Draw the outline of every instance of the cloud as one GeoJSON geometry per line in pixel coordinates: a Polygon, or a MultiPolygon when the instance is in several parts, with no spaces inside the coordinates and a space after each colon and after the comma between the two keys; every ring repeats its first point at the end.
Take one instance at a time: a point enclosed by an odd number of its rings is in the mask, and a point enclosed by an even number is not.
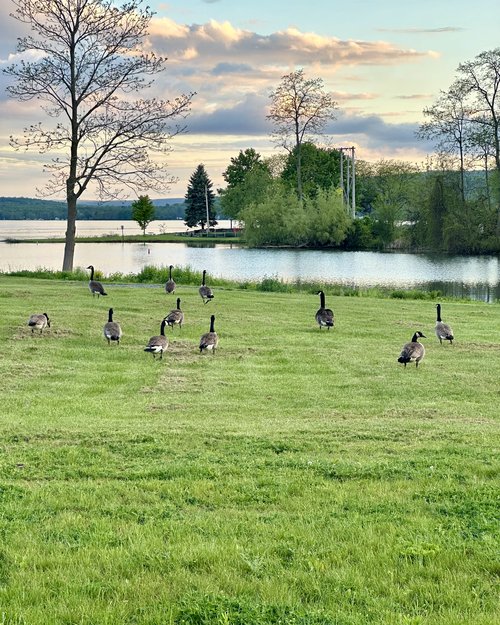
{"type": "MultiPolygon", "coordinates": [[[[144,97],[171,98],[180,93],[199,92],[194,99],[192,114],[187,118],[188,133],[175,138],[174,152],[170,159],[173,173],[180,176],[184,184],[197,162],[205,161],[213,172],[225,170],[230,158],[246,147],[254,147],[263,154],[275,153],[270,138],[272,127],[266,116],[270,102],[269,94],[277,85],[283,75],[299,67],[303,67],[307,76],[322,76],[326,87],[345,112],[338,111],[338,118],[327,127],[325,140],[334,145],[357,145],[360,159],[368,155],[385,154],[389,157],[426,147],[413,136],[417,124],[387,122],[389,111],[382,117],[376,114],[364,116],[362,109],[353,109],[353,105],[385,98],[380,86],[381,68],[388,67],[391,72],[400,65],[425,61],[433,58],[433,52],[416,50],[381,41],[350,40],[324,36],[291,28],[264,35],[254,31],[235,27],[229,22],[210,21],[203,24],[182,24],[171,19],[154,17],[145,48],[168,57],[165,71],[157,77],[151,89],[144,93],[144,97]],[[373,73],[378,73],[379,80],[373,82],[373,73]]],[[[14,101],[4,102],[6,76],[0,73],[0,137],[7,146],[6,139],[11,132],[17,135],[30,121],[44,120],[50,122],[39,108],[40,102],[18,103],[14,101]]],[[[15,49],[15,38],[20,31],[15,20],[0,20],[0,59],[6,60],[15,49]],[[7,39],[1,40],[2,31],[7,39]]],[[[427,97],[421,94],[403,95],[399,99],[417,100],[427,97]]],[[[27,170],[34,171],[35,161],[24,160],[27,170]]],[[[26,159],[26,155],[9,153],[15,159],[26,159]]],[[[6,12],[0,5],[0,17],[6,12]]]]}
{"type": "Polygon", "coordinates": [[[259,95],[249,94],[242,100],[232,106],[218,108],[209,112],[195,110],[189,118],[188,127],[190,134],[235,135],[248,135],[246,136],[268,134],[273,130],[266,118],[268,99],[259,95]]]}
{"type": "Polygon", "coordinates": [[[422,150],[431,149],[433,144],[417,140],[415,134],[419,125],[415,123],[387,123],[380,115],[362,115],[354,114],[350,115],[341,113],[336,121],[332,121],[324,130],[333,137],[344,138],[349,141],[353,141],[371,150],[396,150],[418,147],[422,150]]]}
{"type": "Polygon", "coordinates": [[[380,41],[344,40],[290,28],[265,35],[253,31],[235,27],[228,21],[220,22],[212,20],[202,24],[179,24],[170,19],[153,18],[147,47],[168,58],[166,71],[154,86],[154,94],[160,97],[173,92],[198,92],[196,99],[199,107],[206,105],[209,111],[215,107],[226,111],[250,94],[258,94],[266,97],[276,86],[283,75],[298,67],[304,68],[305,73],[323,77],[326,90],[331,90],[336,101],[343,103],[353,100],[367,100],[381,97],[359,86],[356,93],[350,94],[348,89],[342,89],[352,78],[359,67],[395,66],[423,61],[434,57],[431,51],[419,51],[380,41]]]}
{"type": "Polygon", "coordinates": [[[466,30],[465,28],[461,27],[446,26],[448,27],[430,28],[405,28],[395,29],[381,28],[375,29],[379,32],[404,33],[405,34],[434,34],[462,32],[466,30]]]}
{"type": "MultiPolygon", "coordinates": [[[[433,144],[417,140],[415,134],[419,124],[405,122],[389,123],[379,115],[365,115],[357,112],[347,113],[339,111],[336,119],[329,122],[324,130],[324,138],[336,145],[347,142],[354,143],[371,151],[384,150],[390,151],[417,147],[430,152],[433,144]]],[[[257,95],[249,95],[234,106],[209,112],[199,111],[190,116],[188,125],[189,135],[212,135],[224,143],[234,136],[247,136],[251,139],[266,136],[270,144],[270,135],[272,131],[272,125],[266,118],[268,99],[257,95]]]]}
{"type": "Polygon", "coordinates": [[[373,100],[378,98],[379,96],[378,94],[366,92],[354,93],[333,91],[331,92],[333,99],[337,102],[344,102],[356,100],[373,100]]]}
{"type": "Polygon", "coordinates": [[[427,93],[429,94],[406,94],[394,96],[396,99],[407,100],[425,100],[434,97],[433,94],[427,93]]]}
{"type": "Polygon", "coordinates": [[[216,65],[210,72],[214,75],[219,75],[236,74],[240,75],[249,72],[253,72],[252,66],[247,64],[241,63],[237,63],[221,62],[216,65]]]}
{"type": "Polygon", "coordinates": [[[293,65],[308,66],[326,66],[337,69],[342,66],[351,65],[385,65],[405,63],[418,60],[430,56],[430,52],[399,47],[388,42],[380,41],[344,40],[301,31],[296,28],[290,28],[267,35],[261,35],[255,32],[236,28],[229,22],[219,22],[213,19],[204,24],[182,25],[174,25],[173,21],[164,18],[158,20],[154,19],[151,30],[150,45],[159,53],[168,55],[173,61],[183,59],[186,49],[196,50],[201,67],[213,65],[220,62],[241,63],[250,63],[259,68],[288,68],[293,65]]]}

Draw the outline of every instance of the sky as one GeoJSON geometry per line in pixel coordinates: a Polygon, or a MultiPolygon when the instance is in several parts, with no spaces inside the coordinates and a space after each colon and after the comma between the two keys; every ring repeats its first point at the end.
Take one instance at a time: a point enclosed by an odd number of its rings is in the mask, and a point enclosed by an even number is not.
{"type": "MultiPolygon", "coordinates": [[[[373,162],[382,158],[425,162],[433,146],[415,138],[415,131],[424,120],[423,109],[432,105],[441,90],[446,90],[454,80],[457,66],[484,51],[500,46],[500,2],[496,0],[348,0],[254,0],[245,3],[238,0],[149,0],[149,6],[156,11],[144,46],[168,58],[165,70],[141,96],[171,99],[182,93],[196,92],[185,134],[173,138],[167,161],[169,172],[179,180],[163,193],[150,193],[151,197],[184,197],[190,176],[202,162],[215,188],[224,186],[222,173],[239,151],[252,147],[264,157],[280,153],[270,140],[272,127],[266,117],[270,103],[269,94],[279,85],[282,76],[302,67],[306,78],[322,78],[325,90],[332,93],[338,106],[335,119],[328,124],[319,143],[329,147],[356,146],[356,158],[373,162]]],[[[11,99],[6,92],[7,77],[0,73],[0,196],[37,197],[48,177],[42,170],[48,155],[14,151],[9,145],[9,135],[21,135],[26,125],[47,119],[38,102],[22,103],[11,99]]],[[[0,0],[0,68],[19,60],[15,47],[22,26],[8,14],[15,8],[11,0],[0,0]]]]}

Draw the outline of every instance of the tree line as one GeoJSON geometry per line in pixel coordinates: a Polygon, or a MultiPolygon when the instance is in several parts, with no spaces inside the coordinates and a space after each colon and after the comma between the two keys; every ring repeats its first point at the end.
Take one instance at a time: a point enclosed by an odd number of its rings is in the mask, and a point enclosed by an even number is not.
{"type": "MultiPolygon", "coordinates": [[[[66,216],[66,203],[59,201],[17,197],[0,197],[0,220],[31,219],[35,220],[39,219],[64,220],[66,216]]],[[[129,220],[133,218],[131,202],[116,204],[80,204],[78,212],[78,219],[85,220],[129,220]]],[[[183,219],[185,214],[185,206],[183,202],[158,204],[155,200],[154,210],[156,219],[166,220],[173,219],[183,219]]]]}

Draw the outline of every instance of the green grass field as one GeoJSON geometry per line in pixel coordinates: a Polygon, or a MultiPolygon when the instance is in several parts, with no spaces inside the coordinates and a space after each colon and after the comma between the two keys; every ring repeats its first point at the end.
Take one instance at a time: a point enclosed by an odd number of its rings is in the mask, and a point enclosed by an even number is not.
{"type": "Polygon", "coordinates": [[[441,346],[434,334],[435,303],[431,301],[325,295],[337,318],[334,331],[319,330],[313,318],[320,298],[307,292],[277,293],[217,287],[214,301],[204,306],[195,287],[178,285],[175,295],[166,296],[162,286],[107,285],[108,298],[92,298],[85,282],[45,280],[0,276],[0,623],[11,625],[166,625],[491,625],[500,623],[499,492],[500,306],[474,302],[443,301],[442,318],[454,327],[456,343],[441,346]],[[166,331],[171,345],[161,362],[142,350],[180,296],[186,319],[182,330],[166,331]],[[418,369],[396,363],[401,348],[418,328],[425,333],[426,357],[418,369]],[[198,343],[214,312],[221,343],[217,354],[199,354],[198,343]],[[108,346],[101,332],[111,305],[124,333],[122,344],[108,346]],[[48,312],[52,325],[43,335],[32,334],[25,322],[33,312],[48,312]]]}

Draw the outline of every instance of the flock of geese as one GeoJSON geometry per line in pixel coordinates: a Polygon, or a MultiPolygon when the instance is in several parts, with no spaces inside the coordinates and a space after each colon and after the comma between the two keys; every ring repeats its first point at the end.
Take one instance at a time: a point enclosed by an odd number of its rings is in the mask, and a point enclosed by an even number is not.
{"type": "MultiPolygon", "coordinates": [[[[161,322],[159,335],[152,336],[143,351],[153,354],[154,359],[158,354],[161,360],[168,346],[168,339],[165,334],[165,329],[168,325],[172,330],[177,324],[181,330],[185,315],[181,309],[181,299],[177,297],[176,308],[171,310],[161,322]]],[[[215,315],[211,315],[209,332],[203,334],[200,339],[199,348],[200,352],[209,351],[214,353],[218,346],[219,338],[214,328],[215,320],[215,315]]],[[[118,344],[123,333],[119,323],[113,320],[113,308],[109,308],[108,320],[103,329],[104,335],[110,345],[113,340],[118,344]]],[[[89,283],[89,289],[93,296],[106,296],[102,283],[94,279],[94,267],[91,265],[86,268],[91,271],[89,283]]],[[[214,295],[211,288],[206,285],[206,270],[203,270],[202,284],[199,288],[199,293],[205,304],[213,299],[214,295]]],[[[173,265],[169,265],[169,278],[164,286],[167,294],[175,294],[176,284],[172,276],[173,265]]]]}
{"type": "MultiPolygon", "coordinates": [[[[181,308],[181,299],[177,297],[176,308],[170,311],[162,320],[160,326],[160,334],[151,337],[143,351],[153,354],[154,359],[158,354],[161,360],[164,352],[168,347],[168,339],[165,334],[166,325],[172,329],[177,325],[181,330],[184,319],[184,314],[181,308]]],[[[397,362],[406,365],[413,362],[418,366],[425,356],[425,348],[418,338],[426,338],[422,331],[416,331],[413,335],[411,341],[404,344],[397,362]]],[[[321,290],[316,293],[320,296],[320,307],[315,314],[315,318],[320,330],[325,327],[329,330],[334,326],[335,320],[333,311],[326,307],[325,293],[321,290]]],[[[210,317],[210,330],[201,336],[199,346],[200,352],[211,351],[215,353],[219,342],[219,338],[215,330],[215,314],[210,317]]],[[[105,324],[103,330],[104,336],[110,346],[113,341],[119,344],[122,335],[122,330],[120,324],[113,320],[113,307],[108,310],[108,320],[105,324]]],[[[437,316],[435,328],[436,335],[440,342],[447,341],[452,345],[454,338],[453,329],[441,320],[441,304],[436,304],[437,316]]],[[[28,325],[33,331],[38,330],[42,333],[45,328],[50,326],[50,320],[47,313],[30,315],[28,325]]],[[[94,279],[94,266],[88,265],[90,272],[89,289],[93,296],[107,296],[102,283],[94,279]]],[[[206,283],[206,270],[202,272],[202,282],[199,293],[205,305],[215,297],[212,290],[206,283]]],[[[175,294],[176,284],[172,276],[173,265],[169,265],[169,278],[164,286],[167,294],[175,294]]]]}
{"type": "MultiPolygon", "coordinates": [[[[143,350],[152,354],[155,359],[158,354],[161,360],[164,352],[168,347],[168,339],[165,334],[165,327],[174,328],[177,324],[181,330],[185,315],[181,309],[181,299],[177,297],[176,308],[170,311],[160,324],[160,334],[151,337],[143,350]]],[[[109,345],[113,342],[119,345],[122,334],[122,330],[119,322],[113,320],[114,309],[109,307],[108,316],[108,321],[104,324],[103,333],[109,345]]],[[[210,330],[200,337],[199,349],[201,353],[210,351],[214,353],[218,346],[219,338],[214,328],[215,322],[215,315],[210,316],[210,330]]],[[[30,315],[28,325],[33,331],[38,330],[42,333],[45,328],[50,326],[50,320],[47,313],[30,315]]],[[[88,285],[93,297],[107,296],[103,284],[94,278],[95,268],[89,264],[90,276],[88,285]]],[[[198,291],[205,305],[215,297],[211,288],[206,285],[206,270],[204,270],[202,281],[198,291]]],[[[166,294],[175,293],[176,284],[172,277],[173,264],[169,266],[169,278],[165,285],[166,294]]]]}

